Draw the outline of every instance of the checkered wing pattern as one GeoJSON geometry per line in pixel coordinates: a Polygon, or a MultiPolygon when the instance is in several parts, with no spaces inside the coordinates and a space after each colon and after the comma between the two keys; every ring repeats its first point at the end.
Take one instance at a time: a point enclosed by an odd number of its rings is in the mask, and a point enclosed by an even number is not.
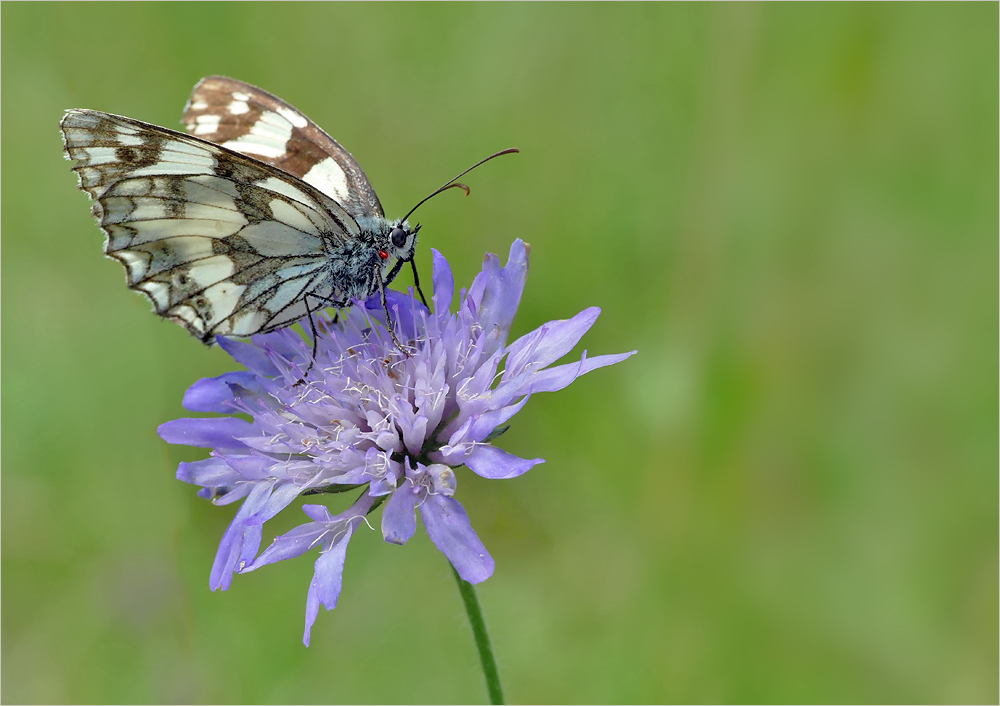
{"type": "MultiPolygon", "coordinates": [[[[273,166],[287,163],[272,157],[269,164],[193,136],[116,115],[88,110],[69,110],[61,122],[67,158],[73,161],[81,186],[93,200],[93,212],[106,235],[105,253],[125,265],[128,286],[147,295],[159,315],[181,324],[205,343],[212,343],[216,334],[248,336],[293,324],[307,315],[307,294],[324,306],[345,304],[349,296],[340,290],[335,269],[342,261],[333,256],[358,236],[358,224],[331,194],[273,166]]],[[[251,129],[256,141],[246,155],[268,143],[251,129]]],[[[296,114],[282,118],[292,127],[306,120],[296,114]]],[[[206,78],[195,92],[198,97],[215,84],[206,78]]],[[[258,110],[257,126],[268,111],[258,110]]],[[[219,116],[219,128],[231,129],[219,116]]],[[[195,131],[207,121],[195,119],[195,131]]],[[[313,125],[307,122],[295,130],[307,130],[313,125]]],[[[286,146],[309,140],[286,140],[286,146]]]]}
{"type": "Polygon", "coordinates": [[[247,155],[278,168],[310,184],[337,202],[354,218],[385,216],[374,190],[362,169],[347,150],[298,110],[276,96],[253,85],[224,76],[210,76],[200,81],[195,87],[185,109],[182,121],[189,133],[247,155]]]}

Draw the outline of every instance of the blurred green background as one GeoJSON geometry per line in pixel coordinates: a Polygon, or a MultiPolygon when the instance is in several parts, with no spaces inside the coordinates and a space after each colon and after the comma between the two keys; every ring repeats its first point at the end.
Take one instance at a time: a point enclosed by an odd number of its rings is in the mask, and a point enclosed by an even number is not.
{"type": "MultiPolygon", "coordinates": [[[[687,5],[149,4],[6,4],[2,5],[2,321],[3,325],[2,696],[4,702],[482,702],[486,694],[451,571],[423,532],[401,549],[364,530],[351,543],[339,609],[320,614],[309,650],[300,643],[312,556],[237,578],[226,594],[207,589],[212,557],[235,508],[215,508],[173,477],[178,463],[204,454],[160,442],[156,425],[185,414],[179,402],[189,383],[233,368],[232,360],[150,314],[148,302],[126,290],[121,266],[101,256],[102,237],[63,157],[57,123],[65,108],[92,107],[175,128],[190,89],[204,74],[223,73],[260,85],[300,108],[354,152],[391,215],[399,215],[445,180],[491,151],[515,145],[523,151],[470,174],[471,197],[450,192],[423,207],[419,263],[429,279],[430,246],[449,256],[459,283],[469,283],[486,250],[504,255],[515,236],[532,243],[532,267],[514,335],[596,304],[605,313],[583,342],[592,355],[639,349],[639,356],[530,402],[502,443],[509,451],[548,461],[519,480],[489,482],[460,471],[458,496],[498,565],[480,592],[511,702],[995,702],[998,698],[998,4],[687,5]]],[[[298,503],[268,525],[272,535],[305,521],[298,503]]]]}

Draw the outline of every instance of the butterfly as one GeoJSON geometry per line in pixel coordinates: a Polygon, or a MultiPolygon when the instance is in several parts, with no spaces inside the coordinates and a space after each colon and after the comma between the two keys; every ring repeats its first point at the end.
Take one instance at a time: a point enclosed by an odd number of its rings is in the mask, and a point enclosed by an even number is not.
{"type": "Polygon", "coordinates": [[[147,295],[158,315],[178,323],[209,346],[217,335],[246,337],[292,325],[307,317],[312,327],[315,356],[316,334],[312,313],[329,306],[341,308],[379,293],[393,342],[405,353],[394,332],[384,291],[408,261],[421,296],[414,259],[419,225],[411,226],[407,219],[428,199],[449,188],[469,188],[456,180],[489,159],[518,150],[502,150],[466,170],[424,199],[401,219],[387,220],[373,186],[350,153],[302,113],[279,98],[251,84],[223,76],[209,76],[196,85],[182,115],[187,134],[114,114],[82,109],[67,110],[61,122],[65,153],[92,203],[92,211],[106,235],[105,253],[125,266],[128,287],[147,295]]]}

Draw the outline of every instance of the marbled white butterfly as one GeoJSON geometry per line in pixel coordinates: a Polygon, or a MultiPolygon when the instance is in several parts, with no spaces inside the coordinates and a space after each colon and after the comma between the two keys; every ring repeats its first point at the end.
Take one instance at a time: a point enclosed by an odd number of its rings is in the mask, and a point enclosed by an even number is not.
{"type": "MultiPolygon", "coordinates": [[[[423,200],[402,219],[386,220],[377,195],[360,166],[344,148],[294,107],[260,88],[228,77],[210,76],[196,84],[182,119],[190,135],[113,114],[81,109],[68,110],[61,122],[67,158],[74,161],[81,188],[91,196],[94,214],[106,234],[105,253],[125,265],[128,286],[147,295],[159,315],[180,324],[207,345],[218,335],[247,336],[289,326],[327,306],[342,307],[379,293],[395,341],[384,290],[408,261],[420,291],[413,259],[420,226],[411,227],[407,220],[423,200]]],[[[456,182],[467,170],[426,198],[452,187],[468,188],[456,182]]],[[[496,153],[474,166],[514,149],[496,153]]]]}

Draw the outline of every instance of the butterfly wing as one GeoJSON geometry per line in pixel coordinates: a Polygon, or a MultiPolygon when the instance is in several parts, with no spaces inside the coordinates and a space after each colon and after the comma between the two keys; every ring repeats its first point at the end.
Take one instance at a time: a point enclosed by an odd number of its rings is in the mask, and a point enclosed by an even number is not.
{"type": "Polygon", "coordinates": [[[307,293],[337,303],[345,299],[330,276],[331,254],[359,235],[357,224],[337,203],[312,187],[272,167],[197,138],[124,117],[90,110],[69,110],[61,121],[67,159],[74,160],[81,187],[92,197],[94,214],[107,236],[105,252],[125,265],[128,286],[148,296],[158,314],[185,326],[189,332],[210,345],[216,334],[248,336],[289,325],[305,317],[307,293]]]}
{"type": "Polygon", "coordinates": [[[302,113],[281,99],[253,85],[224,76],[210,76],[201,80],[193,90],[182,119],[189,133],[247,155],[290,173],[315,187],[336,201],[353,217],[384,216],[380,202],[364,172],[348,151],[302,113]]]}

